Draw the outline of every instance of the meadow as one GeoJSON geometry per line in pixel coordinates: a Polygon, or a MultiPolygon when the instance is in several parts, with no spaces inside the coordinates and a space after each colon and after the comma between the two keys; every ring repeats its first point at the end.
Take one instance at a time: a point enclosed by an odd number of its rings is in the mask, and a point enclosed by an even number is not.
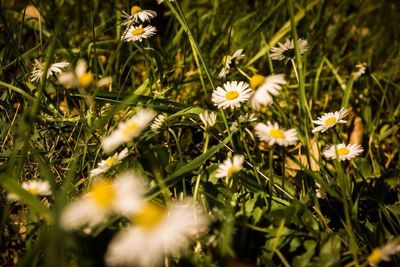
{"type": "Polygon", "coordinates": [[[0,266],[208,266],[295,266],[356,266],[400,266],[400,27],[400,3],[390,0],[373,1],[363,0],[267,0],[144,0],[140,1],[94,0],[6,1],[0,3],[0,266]]]}

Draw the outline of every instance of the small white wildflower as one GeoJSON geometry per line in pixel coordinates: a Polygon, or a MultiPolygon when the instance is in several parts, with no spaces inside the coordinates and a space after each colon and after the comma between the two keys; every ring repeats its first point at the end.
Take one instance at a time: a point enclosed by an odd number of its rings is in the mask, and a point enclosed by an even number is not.
{"type": "Polygon", "coordinates": [[[391,260],[391,256],[399,253],[400,251],[400,244],[398,240],[394,240],[389,242],[383,246],[379,248],[375,248],[368,257],[367,260],[368,263],[373,266],[377,266],[380,261],[387,261],[387,262],[391,260]]]}
{"type": "Polygon", "coordinates": [[[122,16],[124,17],[123,25],[128,27],[135,23],[140,22],[138,21],[144,22],[149,21],[153,18],[157,16],[157,14],[155,11],[143,9],[140,7],[136,5],[135,5],[131,7],[131,14],[129,14],[124,11],[122,16]]]}
{"type": "Polygon", "coordinates": [[[358,80],[360,77],[366,73],[367,64],[365,62],[363,63],[359,63],[356,65],[357,71],[352,73],[353,74],[351,74],[354,79],[354,80],[358,80]]]}
{"type": "Polygon", "coordinates": [[[210,112],[206,111],[200,114],[199,115],[199,116],[206,129],[214,126],[216,122],[217,116],[218,115],[214,112],[210,112]]]}
{"type": "MultiPolygon", "coordinates": [[[[46,67],[46,63],[44,62],[39,62],[39,61],[35,59],[34,68],[32,72],[31,73],[31,81],[33,82],[37,82],[42,78],[46,67]]],[[[53,75],[59,73],[57,74],[62,73],[63,69],[67,67],[70,63],[62,61],[64,62],[60,62],[54,63],[48,68],[46,78],[48,78],[53,75]]]]}
{"type": "Polygon", "coordinates": [[[357,144],[349,144],[347,145],[342,143],[337,145],[332,145],[323,151],[323,155],[327,158],[330,159],[334,159],[338,158],[339,162],[340,161],[350,160],[360,155],[363,151],[363,149],[361,145],[357,144]]]}
{"type": "Polygon", "coordinates": [[[219,87],[218,86],[212,95],[212,102],[219,108],[225,109],[229,107],[233,108],[238,107],[242,104],[240,103],[247,101],[251,97],[252,91],[247,83],[243,82],[231,81],[233,82],[226,82],[223,86],[223,88],[219,87]]]}
{"type": "Polygon", "coordinates": [[[119,153],[116,153],[112,156],[108,157],[106,160],[102,160],[98,165],[98,167],[90,171],[90,176],[93,177],[106,172],[114,166],[115,166],[120,163],[121,160],[125,158],[128,154],[128,149],[126,148],[119,153]]]}
{"type": "Polygon", "coordinates": [[[261,106],[270,104],[273,100],[272,96],[275,96],[279,94],[281,89],[282,89],[282,85],[287,84],[286,80],[284,78],[284,74],[275,74],[277,75],[272,75],[265,77],[261,75],[255,75],[250,78],[250,87],[254,90],[256,90],[250,102],[253,109],[258,110],[262,107],[261,106]]]}
{"type": "Polygon", "coordinates": [[[256,134],[261,141],[264,141],[268,143],[268,145],[273,146],[271,145],[277,144],[283,146],[287,146],[296,144],[298,140],[297,133],[295,129],[284,130],[280,128],[278,124],[267,121],[267,124],[261,123],[256,124],[255,129],[256,134]]]}
{"type": "Polygon", "coordinates": [[[132,26],[126,29],[124,33],[120,39],[126,42],[133,42],[137,41],[142,42],[143,39],[146,39],[156,34],[156,30],[157,31],[155,27],[149,25],[143,28],[142,24],[137,26],[132,26]]]}
{"type": "MultiPolygon", "coordinates": [[[[270,58],[273,60],[277,60],[279,61],[292,59],[295,57],[294,44],[294,40],[292,39],[287,39],[283,44],[279,42],[278,41],[278,45],[272,48],[271,49],[270,58]]],[[[304,39],[300,38],[298,40],[298,46],[300,54],[304,54],[308,49],[308,41],[304,39]]]]}
{"type": "Polygon", "coordinates": [[[223,60],[222,61],[223,65],[224,65],[220,72],[218,76],[218,78],[225,78],[228,73],[229,75],[230,69],[231,67],[236,64],[243,58],[245,57],[245,54],[243,54],[243,49],[239,49],[235,51],[232,56],[228,55],[224,56],[223,60]]]}
{"type": "MultiPolygon", "coordinates": [[[[36,180],[30,180],[22,182],[22,188],[27,191],[34,195],[39,196],[48,196],[52,194],[49,182],[48,181],[36,180]]],[[[18,195],[14,193],[10,193],[9,195],[8,193],[8,199],[13,201],[17,201],[20,199],[18,195]]]]}
{"type": "Polygon", "coordinates": [[[159,131],[163,124],[165,120],[166,119],[164,115],[160,114],[154,119],[154,121],[151,126],[151,130],[156,133],[159,132],[159,131]]]}
{"type": "Polygon", "coordinates": [[[342,120],[348,115],[349,111],[349,110],[345,108],[341,108],[339,111],[326,113],[322,116],[317,118],[317,120],[313,120],[313,123],[320,126],[315,127],[312,131],[312,133],[315,133],[320,131],[323,132],[327,131],[328,129],[333,127],[337,124],[342,124],[347,122],[346,120],[342,120]]]}
{"type": "Polygon", "coordinates": [[[244,156],[242,155],[234,155],[233,158],[228,158],[221,164],[219,166],[216,172],[215,177],[221,178],[226,177],[230,177],[241,170],[243,165],[244,160],[244,156]]]}

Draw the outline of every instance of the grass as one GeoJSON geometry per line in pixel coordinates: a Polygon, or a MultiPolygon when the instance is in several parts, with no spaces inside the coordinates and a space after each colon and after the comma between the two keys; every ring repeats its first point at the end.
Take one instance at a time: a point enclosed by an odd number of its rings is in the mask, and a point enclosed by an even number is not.
{"type": "MultiPolygon", "coordinates": [[[[167,118],[157,133],[147,128],[133,141],[128,143],[129,156],[106,174],[110,179],[125,170],[134,169],[147,178],[150,186],[145,198],[168,208],[175,200],[188,198],[203,209],[211,221],[203,233],[192,238],[180,254],[166,255],[161,265],[172,266],[367,266],[373,263],[373,250],[389,244],[398,244],[400,227],[399,177],[400,73],[398,6],[392,1],[264,1],[167,1],[159,6],[153,1],[93,1],[82,3],[71,1],[2,1],[0,11],[0,112],[0,165],[1,205],[0,266],[102,266],[108,245],[117,232],[127,226],[127,220],[121,216],[112,217],[88,234],[81,230],[67,232],[59,227],[60,217],[68,203],[89,191],[95,180],[88,175],[106,156],[100,142],[127,119],[143,108],[151,108],[167,118]],[[269,75],[283,73],[288,83],[270,105],[255,112],[246,104],[234,110],[217,108],[211,100],[213,91],[225,81],[217,78],[223,57],[242,47],[246,56],[231,71],[226,81],[246,81],[254,74],[269,75]],[[74,67],[79,59],[85,59],[95,78],[112,77],[112,84],[105,87],[66,88],[53,75],[36,83],[29,81],[34,59],[49,62],[68,61],[74,67]],[[157,11],[158,16],[149,23],[157,28],[157,35],[141,42],[127,43],[120,40],[125,28],[122,24],[122,11],[128,12],[133,4],[157,11]],[[256,122],[240,122],[234,130],[232,124],[239,121],[239,116],[254,112],[259,122],[274,121],[286,129],[296,128],[300,143],[290,147],[270,146],[256,138],[254,128],[256,122]],[[356,139],[365,150],[358,158],[341,162],[324,158],[322,152],[329,144],[346,143],[356,139]],[[351,109],[346,123],[322,133],[312,134],[314,120],[325,112],[334,112],[342,107],[351,109]],[[245,157],[242,170],[229,179],[215,177],[216,168],[228,157],[239,154],[245,157]],[[287,61],[272,61],[269,56],[270,49],[288,38],[294,39],[294,59],[287,61]],[[22,188],[22,182],[36,179],[48,181],[53,195],[44,197],[35,196],[22,188]],[[217,124],[205,130],[199,116],[205,110],[218,112],[217,124]],[[367,63],[367,72],[356,80],[352,75],[360,61],[367,63]],[[308,39],[309,49],[303,56],[300,52],[298,38],[308,39]],[[19,202],[7,200],[10,193],[19,195],[19,202]],[[321,198],[315,190],[319,188],[327,195],[321,198]]],[[[379,266],[397,266],[400,261],[393,247],[387,261],[381,256],[379,266]]]]}

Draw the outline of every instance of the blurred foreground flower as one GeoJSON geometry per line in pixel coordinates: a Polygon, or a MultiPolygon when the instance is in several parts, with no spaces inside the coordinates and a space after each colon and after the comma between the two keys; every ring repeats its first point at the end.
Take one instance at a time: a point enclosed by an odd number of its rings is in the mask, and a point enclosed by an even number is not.
{"type": "Polygon", "coordinates": [[[261,141],[265,141],[266,142],[271,146],[275,144],[277,144],[283,146],[287,146],[296,144],[298,140],[298,138],[296,130],[292,128],[293,129],[286,130],[280,129],[279,125],[277,123],[273,123],[267,120],[267,124],[261,123],[256,124],[255,128],[256,134],[261,141]]]}
{"type": "MultiPolygon", "coordinates": [[[[294,40],[292,39],[286,39],[285,43],[281,44],[283,43],[278,42],[278,45],[272,48],[271,49],[270,57],[272,60],[276,60],[280,61],[284,60],[287,61],[294,58],[295,57],[294,44],[294,40]]],[[[301,55],[308,51],[308,41],[304,39],[300,38],[298,40],[298,44],[299,52],[301,55]]]]}
{"type": "Polygon", "coordinates": [[[144,205],[141,210],[134,215],[132,219],[134,225],[120,232],[110,243],[106,256],[106,263],[110,266],[121,266],[119,265],[130,266],[132,265],[145,267],[150,266],[157,266],[162,260],[164,255],[178,252],[188,245],[188,239],[193,236],[204,230],[208,223],[208,219],[204,215],[200,213],[198,209],[188,202],[180,202],[174,204],[166,210],[151,203],[144,205]]]}
{"type": "Polygon", "coordinates": [[[224,66],[223,67],[218,75],[218,78],[225,78],[228,73],[229,75],[230,69],[231,67],[236,64],[243,58],[246,56],[243,53],[243,49],[239,49],[235,51],[232,56],[228,55],[224,56],[222,62],[224,66]]]}
{"type": "Polygon", "coordinates": [[[345,108],[341,108],[339,111],[326,113],[322,116],[317,118],[317,120],[313,120],[313,123],[320,126],[315,127],[312,131],[312,133],[315,133],[321,131],[322,133],[333,127],[337,124],[342,124],[347,122],[348,121],[342,119],[348,115],[349,111],[349,110],[345,108]]]}
{"type": "Polygon", "coordinates": [[[87,194],[71,203],[64,211],[61,216],[61,227],[67,230],[76,229],[86,225],[90,227],[94,226],[102,222],[111,214],[117,214],[129,217],[135,212],[139,210],[143,204],[143,199],[142,199],[144,192],[142,178],[133,172],[126,172],[117,176],[114,181],[103,179],[96,180],[87,194]]]}
{"type": "Polygon", "coordinates": [[[201,120],[204,125],[205,129],[209,129],[207,128],[214,126],[216,122],[217,116],[217,114],[213,112],[210,112],[206,111],[200,114],[199,115],[199,116],[201,120]]]}
{"type": "Polygon", "coordinates": [[[218,86],[212,95],[212,102],[219,108],[225,109],[229,107],[234,108],[239,107],[241,103],[247,101],[251,97],[252,91],[247,83],[243,82],[231,81],[233,82],[226,82],[222,88],[218,86]]]}
{"type": "Polygon", "coordinates": [[[267,77],[260,75],[255,75],[250,78],[250,85],[252,89],[256,90],[250,102],[253,109],[258,110],[260,109],[262,105],[266,105],[271,104],[273,100],[272,96],[278,95],[283,85],[287,83],[284,78],[284,74],[278,74],[276,75],[271,75],[267,77]]]}
{"type": "Polygon", "coordinates": [[[368,257],[367,260],[368,263],[373,266],[377,266],[377,264],[381,261],[390,261],[391,256],[396,254],[400,252],[400,245],[399,240],[395,240],[390,242],[379,248],[375,248],[368,257]]]}
{"type": "MultiPolygon", "coordinates": [[[[36,180],[30,180],[22,182],[22,188],[27,191],[34,195],[39,196],[47,196],[52,194],[50,187],[50,185],[48,181],[36,180]]],[[[20,199],[18,195],[13,193],[9,193],[11,194],[8,194],[8,199],[13,201],[17,201],[20,199]]]]}
{"type": "Polygon", "coordinates": [[[112,156],[108,157],[106,160],[102,160],[98,165],[98,167],[90,171],[90,176],[93,177],[106,172],[111,168],[116,165],[123,159],[128,155],[128,150],[126,147],[125,149],[120,152],[121,153],[116,153],[112,156]]]}
{"type": "Polygon", "coordinates": [[[156,30],[157,31],[155,27],[149,25],[144,28],[143,28],[142,24],[137,26],[132,26],[126,29],[124,33],[120,39],[126,42],[133,42],[137,41],[142,42],[143,39],[146,39],[156,34],[156,30]]]}
{"type": "Polygon", "coordinates": [[[130,15],[124,11],[123,10],[123,15],[122,15],[125,19],[122,24],[129,27],[130,26],[134,23],[136,23],[140,21],[143,22],[149,21],[153,18],[157,16],[157,14],[155,11],[142,9],[142,8],[136,5],[135,5],[131,7],[131,13],[130,15]]]}
{"type": "Polygon", "coordinates": [[[346,145],[342,143],[337,145],[332,145],[328,148],[323,151],[323,155],[327,158],[330,159],[334,159],[338,158],[339,162],[340,161],[350,160],[360,155],[363,151],[363,149],[361,145],[357,144],[350,144],[346,145]]]}
{"type": "MultiPolygon", "coordinates": [[[[46,68],[46,62],[41,62],[35,59],[34,68],[31,74],[30,79],[31,77],[31,82],[37,82],[41,79],[42,79],[44,72],[46,68]]],[[[62,61],[63,62],[52,63],[54,64],[50,65],[47,71],[46,78],[48,78],[53,75],[57,73],[61,73],[65,67],[66,67],[70,64],[68,62],[62,61]]]]}
{"type": "Polygon", "coordinates": [[[236,155],[232,157],[234,158],[228,158],[221,164],[219,166],[216,172],[215,177],[221,178],[225,177],[229,178],[230,177],[241,170],[244,160],[244,156],[240,155],[236,155]]]}
{"type": "Polygon", "coordinates": [[[113,131],[110,135],[106,137],[102,140],[102,144],[103,150],[107,153],[109,153],[115,149],[122,144],[130,141],[134,138],[138,136],[148,125],[152,121],[156,114],[152,109],[144,109],[137,112],[133,117],[126,121],[119,124],[117,129],[113,131]]]}

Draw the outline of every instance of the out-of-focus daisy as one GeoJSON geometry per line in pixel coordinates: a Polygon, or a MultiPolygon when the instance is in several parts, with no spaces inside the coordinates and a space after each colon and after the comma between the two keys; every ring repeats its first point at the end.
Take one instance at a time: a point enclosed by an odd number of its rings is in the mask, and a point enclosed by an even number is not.
{"type": "Polygon", "coordinates": [[[221,178],[224,177],[230,177],[241,170],[244,160],[244,156],[240,155],[234,155],[233,158],[228,158],[221,164],[219,166],[216,172],[215,177],[221,178]]]}
{"type": "Polygon", "coordinates": [[[111,266],[130,266],[132,265],[145,267],[150,266],[157,266],[162,260],[164,255],[177,252],[187,246],[189,238],[196,235],[207,226],[208,220],[198,209],[188,202],[182,202],[174,204],[167,210],[149,202],[143,209],[134,215],[132,220],[134,224],[126,229],[121,231],[111,242],[105,257],[107,264],[111,266]]]}
{"type": "Polygon", "coordinates": [[[59,77],[59,82],[63,84],[66,88],[81,88],[85,89],[92,85],[99,87],[104,86],[111,83],[111,78],[107,77],[103,78],[96,82],[94,76],[91,72],[87,70],[88,68],[87,64],[85,60],[80,59],[77,63],[74,71],[66,72],[61,73],[59,77]]]}
{"type": "Polygon", "coordinates": [[[107,153],[112,151],[122,144],[130,141],[134,138],[138,136],[148,125],[153,119],[156,114],[152,109],[142,109],[136,113],[133,117],[126,121],[119,124],[118,128],[115,130],[108,136],[102,140],[102,144],[103,150],[107,153]]]}
{"type": "Polygon", "coordinates": [[[281,145],[282,146],[286,146],[293,145],[297,143],[298,139],[297,133],[295,129],[284,130],[280,128],[278,124],[276,122],[274,123],[267,121],[267,124],[261,123],[256,124],[255,128],[256,134],[261,141],[265,141],[266,142],[271,146],[275,144],[281,145]]]}
{"type": "Polygon", "coordinates": [[[236,64],[243,58],[245,57],[245,54],[243,54],[243,49],[239,49],[235,51],[231,57],[231,55],[227,55],[223,57],[222,64],[224,65],[220,72],[218,76],[218,78],[225,78],[228,73],[229,75],[230,69],[231,67],[236,64]]]}
{"type": "MultiPolygon", "coordinates": [[[[273,60],[277,60],[279,61],[292,59],[295,57],[294,44],[294,40],[292,39],[286,39],[285,43],[281,44],[283,43],[278,42],[278,45],[272,48],[271,49],[270,58],[273,60]]],[[[305,39],[299,38],[298,41],[298,46],[300,54],[304,54],[308,49],[308,41],[305,39]]]]}
{"type": "MultiPolygon", "coordinates": [[[[36,180],[27,180],[29,181],[24,181],[21,186],[25,190],[36,196],[48,196],[52,194],[50,187],[50,185],[48,181],[36,180]]],[[[11,200],[15,201],[19,200],[19,196],[13,193],[9,193],[11,194],[8,194],[8,199],[11,200]]]]}
{"type": "Polygon", "coordinates": [[[206,111],[200,114],[199,115],[199,116],[206,129],[215,125],[217,117],[217,114],[214,112],[210,112],[206,111]]]}
{"type": "Polygon", "coordinates": [[[337,145],[332,145],[323,151],[323,155],[327,158],[330,159],[334,159],[338,158],[339,161],[350,160],[360,155],[363,151],[363,149],[361,145],[357,144],[349,144],[347,145],[342,143],[337,145]]]}
{"type": "Polygon", "coordinates": [[[152,131],[157,133],[159,131],[163,124],[165,120],[165,116],[161,114],[159,114],[154,120],[154,121],[151,126],[152,127],[150,127],[152,131]]]}
{"type": "Polygon", "coordinates": [[[368,257],[367,260],[368,263],[373,266],[377,266],[377,264],[381,261],[389,261],[391,260],[391,256],[396,254],[400,252],[400,245],[399,240],[393,240],[395,241],[391,241],[383,246],[379,248],[375,248],[368,257]]]}
{"type": "Polygon", "coordinates": [[[156,34],[156,30],[157,31],[155,27],[149,25],[143,28],[142,24],[137,26],[132,26],[126,29],[124,33],[120,39],[126,42],[133,42],[137,41],[142,42],[143,39],[146,39],[156,34]]]}
{"type": "MultiPolygon", "coordinates": [[[[45,62],[41,62],[35,59],[34,68],[32,72],[31,73],[31,77],[30,77],[32,82],[37,82],[42,78],[46,67],[46,63],[45,62]]],[[[53,75],[58,73],[62,73],[63,69],[69,65],[69,63],[67,62],[62,61],[62,62],[53,63],[48,69],[47,71],[46,78],[48,78],[53,75]]]]}
{"type": "Polygon", "coordinates": [[[136,5],[135,5],[131,7],[131,13],[130,15],[124,11],[123,10],[123,15],[122,15],[125,19],[122,24],[125,26],[131,26],[131,24],[139,22],[139,21],[144,22],[149,21],[156,16],[158,15],[155,11],[143,9],[140,7],[136,5]]]}
{"type": "Polygon", "coordinates": [[[277,75],[272,75],[265,77],[261,75],[255,75],[250,78],[250,85],[252,89],[256,90],[250,102],[253,109],[258,110],[260,109],[262,105],[266,105],[271,104],[273,100],[272,96],[278,95],[283,85],[287,83],[284,78],[284,74],[275,74],[277,75]]]}
{"type": "Polygon", "coordinates": [[[359,63],[356,65],[357,71],[352,73],[353,74],[351,74],[354,79],[354,80],[358,80],[361,76],[365,74],[367,66],[368,65],[364,62],[365,63],[359,63]]]}
{"type": "Polygon", "coordinates": [[[243,82],[231,81],[233,82],[226,82],[222,88],[218,86],[212,95],[212,100],[214,104],[220,108],[226,109],[226,108],[230,107],[232,108],[239,107],[241,103],[247,101],[251,97],[252,91],[247,83],[243,82]]]}
{"type": "Polygon", "coordinates": [[[113,181],[107,180],[96,180],[87,194],[71,203],[63,212],[61,216],[61,227],[67,230],[76,229],[85,226],[92,227],[102,222],[111,214],[117,214],[129,217],[134,213],[138,211],[144,203],[143,199],[144,191],[141,178],[132,172],[127,172],[119,175],[113,181]]]}
{"type": "Polygon", "coordinates": [[[120,152],[121,153],[116,153],[112,156],[111,156],[106,159],[101,161],[98,165],[98,167],[90,171],[90,176],[93,177],[106,172],[111,168],[116,165],[123,159],[128,155],[128,150],[126,147],[125,149],[120,152]]]}
{"type": "Polygon", "coordinates": [[[349,111],[349,110],[345,108],[341,108],[339,111],[326,113],[322,116],[317,118],[317,120],[313,120],[313,123],[320,126],[315,127],[312,131],[312,133],[315,133],[320,131],[323,132],[327,131],[328,129],[333,127],[337,124],[341,123],[342,124],[347,122],[348,121],[342,119],[348,115],[349,111]]]}

